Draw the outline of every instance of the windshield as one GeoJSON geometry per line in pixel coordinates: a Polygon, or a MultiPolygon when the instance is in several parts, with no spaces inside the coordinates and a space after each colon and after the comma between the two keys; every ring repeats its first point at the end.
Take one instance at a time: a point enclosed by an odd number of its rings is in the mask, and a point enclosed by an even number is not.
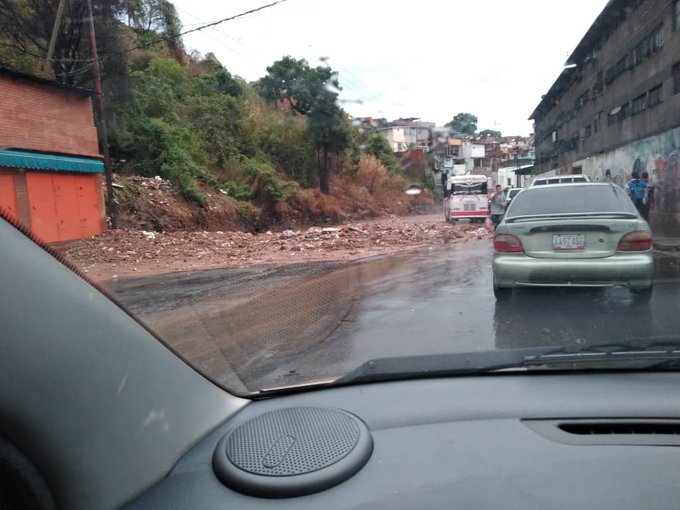
{"type": "Polygon", "coordinates": [[[487,183],[480,183],[478,184],[455,184],[452,186],[453,194],[456,195],[486,195],[487,191],[487,183]]]}
{"type": "Polygon", "coordinates": [[[380,358],[416,360],[422,373],[437,359],[437,374],[466,367],[479,375],[500,364],[524,364],[528,356],[557,351],[586,352],[600,345],[627,352],[663,340],[673,346],[680,327],[680,109],[679,2],[576,0],[558,12],[552,2],[483,0],[476,2],[435,1],[406,7],[390,2],[295,0],[179,0],[93,1],[91,17],[86,0],[0,0],[0,209],[100,285],[190,365],[223,388],[240,395],[318,383],[338,383],[369,362],[378,378],[395,376],[396,369],[380,373],[380,358]]]}
{"type": "Polygon", "coordinates": [[[560,214],[617,213],[636,214],[635,207],[624,191],[615,186],[609,185],[559,185],[530,189],[515,198],[507,213],[508,218],[527,216],[534,216],[560,214]]]}

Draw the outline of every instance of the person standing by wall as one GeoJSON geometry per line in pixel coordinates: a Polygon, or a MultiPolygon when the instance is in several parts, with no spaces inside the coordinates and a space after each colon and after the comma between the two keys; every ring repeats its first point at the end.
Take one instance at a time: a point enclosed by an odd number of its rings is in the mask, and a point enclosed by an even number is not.
{"type": "Polygon", "coordinates": [[[627,189],[629,196],[640,213],[644,218],[644,203],[646,183],[640,179],[640,175],[637,171],[633,171],[631,175],[632,179],[627,182],[627,189]]]}
{"type": "Polygon", "coordinates": [[[507,201],[502,189],[501,185],[496,185],[495,192],[492,196],[490,200],[489,206],[489,210],[492,222],[495,230],[500,222],[502,217],[505,212],[506,205],[507,201]]]}

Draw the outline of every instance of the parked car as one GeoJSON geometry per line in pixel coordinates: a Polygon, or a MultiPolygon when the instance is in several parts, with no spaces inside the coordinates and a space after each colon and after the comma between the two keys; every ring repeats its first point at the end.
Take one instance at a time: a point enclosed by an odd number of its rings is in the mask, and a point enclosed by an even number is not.
{"type": "Polygon", "coordinates": [[[624,190],[610,183],[582,183],[565,185],[547,185],[530,188],[516,196],[498,227],[494,238],[493,279],[494,293],[497,299],[507,298],[515,287],[627,286],[639,300],[648,301],[651,295],[654,266],[652,250],[652,235],[648,224],[639,214],[624,190]]]}
{"type": "Polygon", "coordinates": [[[544,177],[540,177],[536,178],[532,181],[531,186],[534,186],[550,184],[562,184],[583,183],[592,182],[588,176],[579,174],[580,175],[568,175],[562,176],[544,177]]]}
{"type": "Polygon", "coordinates": [[[515,196],[523,190],[525,188],[511,188],[507,190],[506,195],[506,199],[507,199],[506,203],[506,207],[510,205],[515,196]]]}

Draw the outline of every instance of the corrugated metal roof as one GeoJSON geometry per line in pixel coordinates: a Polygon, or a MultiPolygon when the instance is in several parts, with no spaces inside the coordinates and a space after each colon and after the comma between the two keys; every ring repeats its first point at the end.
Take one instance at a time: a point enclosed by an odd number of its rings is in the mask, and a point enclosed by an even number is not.
{"type": "Polygon", "coordinates": [[[9,167],[29,169],[91,173],[104,173],[104,168],[103,163],[96,159],[53,155],[19,151],[7,150],[0,150],[0,167],[9,167]]]}

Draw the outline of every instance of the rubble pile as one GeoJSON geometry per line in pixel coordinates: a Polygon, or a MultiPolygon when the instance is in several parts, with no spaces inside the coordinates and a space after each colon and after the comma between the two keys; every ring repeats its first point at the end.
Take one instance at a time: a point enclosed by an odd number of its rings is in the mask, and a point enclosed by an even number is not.
{"type": "Polygon", "coordinates": [[[263,264],[280,264],[320,260],[343,260],[384,253],[396,252],[423,246],[491,237],[491,232],[479,224],[448,225],[438,215],[405,218],[393,217],[329,227],[313,227],[297,230],[270,231],[256,234],[244,232],[204,231],[157,232],[144,230],[111,230],[99,236],[70,243],[62,249],[65,256],[96,279],[134,274],[149,274],[170,271],[196,270],[214,267],[240,267],[263,264]]]}

